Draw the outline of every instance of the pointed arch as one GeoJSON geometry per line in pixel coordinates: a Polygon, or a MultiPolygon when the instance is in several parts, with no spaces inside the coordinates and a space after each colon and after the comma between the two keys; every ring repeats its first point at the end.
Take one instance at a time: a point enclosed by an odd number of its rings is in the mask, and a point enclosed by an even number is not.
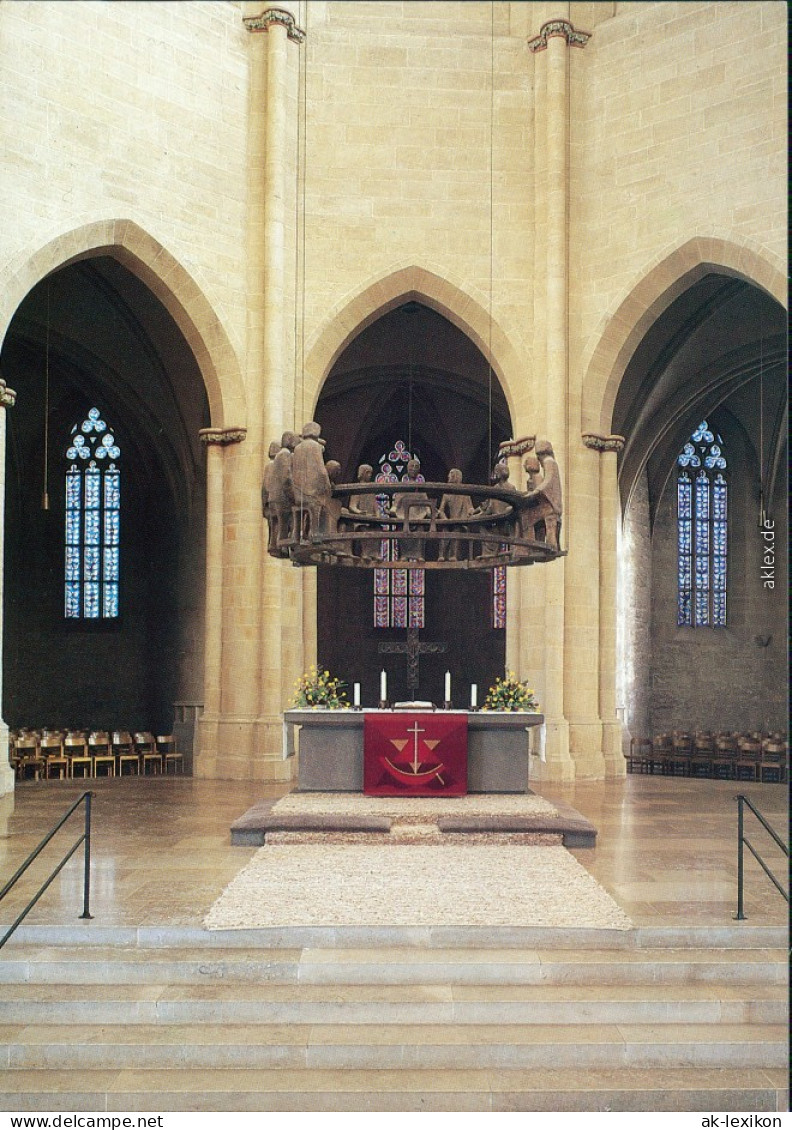
{"type": "Polygon", "coordinates": [[[494,318],[490,319],[486,297],[458,282],[453,282],[430,268],[415,263],[392,269],[369,281],[340,301],[329,313],[323,324],[309,341],[305,359],[306,403],[315,408],[323,385],[336,360],[350,342],[373,322],[407,301],[418,301],[443,316],[470,339],[485,357],[502,387],[515,428],[521,416],[520,408],[527,400],[529,381],[525,378],[531,371],[530,357],[518,350],[494,318]]]}
{"type": "Polygon", "coordinates": [[[765,250],[742,243],[717,238],[700,236],[686,241],[669,253],[659,257],[635,279],[626,292],[603,318],[583,361],[582,410],[582,431],[609,434],[617,395],[627,365],[645,333],[664,310],[693,283],[712,271],[742,279],[762,289],[781,305],[786,307],[786,274],[765,250]]]}
{"type": "Polygon", "coordinates": [[[238,353],[213,307],[187,269],[156,239],[131,220],[110,219],[93,222],[59,234],[30,254],[20,256],[0,274],[0,343],[4,337],[19,305],[36,284],[53,272],[80,260],[110,254],[146,284],[170,313],[193,353],[205,384],[213,427],[246,426],[246,401],[238,353]]]}

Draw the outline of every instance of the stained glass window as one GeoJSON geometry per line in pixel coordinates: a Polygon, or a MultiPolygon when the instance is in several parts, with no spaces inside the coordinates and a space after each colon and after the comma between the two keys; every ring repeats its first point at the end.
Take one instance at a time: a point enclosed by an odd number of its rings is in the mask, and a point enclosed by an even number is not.
{"type": "MultiPolygon", "coordinates": [[[[400,627],[424,628],[425,607],[425,570],[413,568],[374,569],[374,624],[377,628],[400,627]]],[[[406,479],[409,459],[418,458],[416,453],[410,453],[402,440],[397,440],[392,449],[381,457],[375,481],[382,483],[394,483],[406,479]]],[[[399,546],[394,540],[382,539],[380,553],[382,560],[398,561],[399,546]]],[[[389,495],[376,496],[379,513],[386,518],[389,495]]],[[[426,481],[419,473],[417,481],[426,481]]]]}
{"type": "Polygon", "coordinates": [[[712,431],[705,420],[699,424],[677,458],[678,625],[696,627],[726,627],[727,552],[728,546],[728,488],[724,472],[727,467],[722,438],[712,431]]]}
{"type": "Polygon", "coordinates": [[[119,613],[120,537],[120,515],[121,479],[119,463],[121,452],[114,435],[98,409],[93,406],[83,422],[74,426],[66,453],[67,467],[65,477],[65,562],[64,577],[65,617],[71,620],[96,620],[117,618],[119,613]]]}

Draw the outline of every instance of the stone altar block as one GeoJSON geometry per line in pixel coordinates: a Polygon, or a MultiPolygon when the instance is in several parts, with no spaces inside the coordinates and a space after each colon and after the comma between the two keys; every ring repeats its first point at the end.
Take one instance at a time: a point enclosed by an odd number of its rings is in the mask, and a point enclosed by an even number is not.
{"type": "MultiPolygon", "coordinates": [[[[363,792],[363,721],[365,713],[383,713],[379,711],[294,709],[284,712],[284,752],[287,757],[295,753],[295,731],[299,730],[298,787],[301,791],[340,791],[363,792]]],[[[468,793],[528,793],[529,757],[532,730],[536,733],[545,720],[543,714],[523,712],[460,712],[468,721],[468,793]]]]}

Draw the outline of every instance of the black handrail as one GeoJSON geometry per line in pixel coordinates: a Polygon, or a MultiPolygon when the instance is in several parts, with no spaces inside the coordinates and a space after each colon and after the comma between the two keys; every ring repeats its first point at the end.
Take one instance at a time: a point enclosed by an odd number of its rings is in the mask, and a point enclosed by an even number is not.
{"type": "Polygon", "coordinates": [[[41,887],[0,940],[0,949],[4,945],[63,868],[75,853],[81,844],[85,845],[84,852],[83,912],[79,918],[90,919],[94,916],[89,913],[90,893],[90,851],[91,829],[91,799],[94,794],[88,791],[80,796],[28,857],[0,892],[1,901],[78,807],[85,801],[84,831],[55,868],[41,887]]]}
{"type": "Polygon", "coordinates": [[[738,795],[736,799],[738,803],[738,905],[735,920],[743,920],[747,917],[744,912],[744,844],[749,849],[766,874],[789,904],[789,893],[782,888],[780,884],[751,843],[744,834],[744,806],[746,805],[757,818],[765,829],[789,859],[789,848],[782,840],[745,795],[738,795]]]}

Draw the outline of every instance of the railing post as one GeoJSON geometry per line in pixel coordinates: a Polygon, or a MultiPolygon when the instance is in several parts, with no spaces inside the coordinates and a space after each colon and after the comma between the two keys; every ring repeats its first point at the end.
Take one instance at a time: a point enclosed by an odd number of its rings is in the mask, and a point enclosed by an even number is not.
{"type": "Polygon", "coordinates": [[[90,872],[91,806],[92,794],[89,790],[85,795],[85,820],[84,843],[84,899],[83,912],[80,917],[84,919],[92,919],[90,912],[90,872]]]}
{"type": "Polygon", "coordinates": [[[738,903],[736,916],[734,916],[735,920],[745,920],[743,901],[744,884],[744,795],[738,795],[736,799],[738,803],[738,859],[737,870],[738,892],[738,903]]]}

